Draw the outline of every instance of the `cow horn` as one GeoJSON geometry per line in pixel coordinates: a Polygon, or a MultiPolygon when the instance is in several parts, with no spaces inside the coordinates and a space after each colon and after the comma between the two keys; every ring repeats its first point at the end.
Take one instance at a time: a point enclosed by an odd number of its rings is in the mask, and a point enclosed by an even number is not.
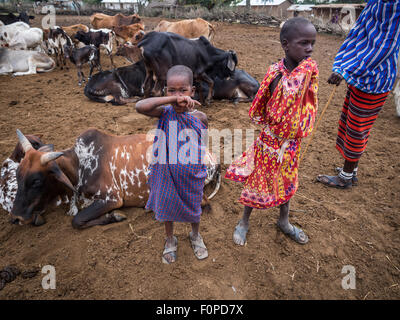
{"type": "Polygon", "coordinates": [[[31,149],[33,148],[31,143],[30,142],[22,133],[19,129],[16,130],[18,138],[23,150],[25,153],[31,149]]]}
{"type": "Polygon", "coordinates": [[[50,152],[43,154],[40,159],[41,164],[44,165],[48,163],[48,162],[56,159],[63,155],[63,152],[50,152]]]}

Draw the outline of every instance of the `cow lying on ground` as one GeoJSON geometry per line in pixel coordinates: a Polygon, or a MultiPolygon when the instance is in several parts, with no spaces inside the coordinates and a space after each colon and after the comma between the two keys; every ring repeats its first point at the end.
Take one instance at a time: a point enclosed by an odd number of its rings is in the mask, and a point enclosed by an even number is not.
{"type": "Polygon", "coordinates": [[[161,32],[170,32],[178,34],[189,39],[198,38],[201,36],[203,36],[211,42],[215,34],[215,29],[212,24],[200,18],[195,19],[189,19],[175,22],[171,22],[164,20],[160,21],[158,25],[155,27],[154,31],[161,32]]]}
{"type": "Polygon", "coordinates": [[[102,69],[100,63],[100,56],[99,49],[92,45],[87,45],[81,48],[76,48],[72,45],[65,44],[64,49],[65,58],[70,60],[77,68],[78,80],[78,85],[81,86],[82,82],[85,82],[85,77],[82,70],[82,66],[87,63],[91,64],[90,65],[90,70],[88,79],[89,81],[92,75],[93,69],[95,66],[101,73],[102,69]]]}
{"type": "Polygon", "coordinates": [[[110,29],[113,27],[125,25],[129,25],[137,23],[141,23],[141,19],[137,14],[129,15],[131,16],[126,16],[120,13],[117,14],[113,16],[110,16],[105,14],[99,13],[94,13],[90,18],[90,22],[94,29],[100,29],[105,28],[110,29]]]}
{"type": "Polygon", "coordinates": [[[12,37],[4,40],[7,42],[6,46],[11,49],[16,50],[23,50],[32,49],[36,51],[41,51],[43,35],[43,31],[39,28],[31,28],[26,30],[20,30],[15,33],[13,37],[12,37]]]}
{"type": "Polygon", "coordinates": [[[3,75],[11,73],[15,76],[34,74],[41,72],[48,72],[54,69],[55,63],[52,59],[45,54],[40,52],[25,50],[17,50],[17,51],[6,48],[0,48],[0,75],[3,75]]]}
{"type": "MultiPolygon", "coordinates": [[[[243,70],[239,69],[235,69],[233,76],[229,78],[222,79],[216,75],[211,74],[210,77],[214,80],[213,95],[213,99],[218,100],[222,100],[226,99],[231,101],[236,104],[239,102],[249,102],[253,101],[258,91],[260,85],[259,82],[243,70]]],[[[203,91],[203,95],[206,95],[209,89],[206,83],[201,84],[201,90],[203,91]]],[[[195,99],[199,100],[198,94],[196,94],[195,99]]]]}
{"type": "Polygon", "coordinates": [[[17,32],[24,30],[29,30],[30,26],[27,24],[23,22],[15,22],[15,23],[8,25],[0,26],[0,46],[5,46],[9,40],[13,38],[17,32]]]}
{"type": "MultiPolygon", "coordinates": [[[[14,149],[12,153],[7,159],[3,161],[0,172],[0,204],[3,208],[5,210],[10,213],[12,209],[17,190],[16,171],[18,167],[20,162],[25,154],[20,143],[18,142],[14,149]]],[[[43,147],[42,152],[44,149],[51,152],[53,145],[45,145],[41,140],[41,135],[36,136],[34,135],[26,135],[27,138],[31,144],[33,148],[37,150],[43,147]]]]}
{"type": "MultiPolygon", "coordinates": [[[[212,71],[220,77],[225,78],[232,76],[238,61],[235,51],[225,51],[212,46],[210,42],[203,36],[195,40],[190,40],[177,34],[166,32],[155,32],[153,31],[145,35],[142,41],[138,42],[138,46],[142,51],[143,56],[146,68],[146,78],[144,86],[145,97],[149,97],[151,93],[156,96],[160,96],[163,89],[166,83],[166,73],[173,65],[184,65],[189,67],[193,71],[194,79],[197,83],[205,82],[209,85],[209,90],[206,101],[207,105],[211,100],[214,81],[206,74],[212,71]],[[156,82],[153,87],[153,78],[155,74],[156,82]]],[[[200,89],[200,100],[204,104],[204,97],[200,89]]]]}
{"type": "Polygon", "coordinates": [[[33,16],[27,16],[29,15],[25,12],[21,12],[18,16],[16,16],[12,13],[10,13],[7,15],[0,15],[0,21],[1,21],[6,25],[21,21],[29,25],[29,20],[36,18],[33,16]]]}
{"type": "Polygon", "coordinates": [[[98,102],[109,102],[115,105],[122,105],[128,102],[134,102],[133,97],[143,96],[143,90],[142,88],[146,75],[144,63],[143,60],[131,65],[97,73],[89,80],[84,90],[84,94],[91,100],[98,102]]]}
{"type": "MultiPolygon", "coordinates": [[[[18,137],[25,154],[17,169],[17,178],[18,188],[11,214],[12,218],[23,224],[39,222],[43,223],[43,219],[37,218],[52,204],[67,202],[70,206],[69,214],[74,215],[72,226],[79,229],[97,225],[102,225],[120,221],[126,219],[124,215],[112,210],[127,206],[144,207],[147,201],[149,193],[147,178],[152,150],[152,139],[147,139],[146,134],[141,134],[125,136],[117,136],[106,134],[95,129],[90,129],[79,135],[73,148],[59,152],[43,152],[34,149],[29,141],[21,132],[17,130],[18,137]]],[[[219,164],[212,164],[212,168],[220,168],[219,164]]]]}

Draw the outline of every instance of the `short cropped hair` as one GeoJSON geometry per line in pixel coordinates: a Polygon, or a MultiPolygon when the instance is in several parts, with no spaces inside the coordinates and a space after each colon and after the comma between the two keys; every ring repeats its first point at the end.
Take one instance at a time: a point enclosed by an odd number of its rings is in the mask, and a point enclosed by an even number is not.
{"type": "Polygon", "coordinates": [[[308,19],[301,17],[295,17],[286,21],[282,27],[280,33],[280,42],[282,43],[284,39],[288,40],[288,41],[292,40],[297,31],[303,27],[312,24],[308,19]]]}
{"type": "Polygon", "coordinates": [[[193,84],[193,73],[191,69],[186,66],[182,65],[175,65],[168,70],[167,75],[167,80],[168,82],[168,78],[175,75],[182,75],[187,77],[190,85],[191,87],[193,84]]]}

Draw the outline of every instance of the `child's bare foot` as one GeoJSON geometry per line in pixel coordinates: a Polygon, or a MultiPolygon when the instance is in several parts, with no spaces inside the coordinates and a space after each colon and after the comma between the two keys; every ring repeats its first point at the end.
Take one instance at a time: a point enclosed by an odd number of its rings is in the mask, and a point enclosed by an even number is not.
{"type": "Polygon", "coordinates": [[[309,240],[307,235],[305,234],[303,230],[298,228],[294,226],[289,223],[282,223],[278,221],[277,223],[277,227],[286,235],[287,235],[293,240],[300,244],[306,244],[309,240]]]}
{"type": "Polygon", "coordinates": [[[177,257],[176,252],[177,254],[177,238],[174,236],[172,239],[172,240],[167,239],[165,243],[165,245],[162,257],[162,262],[166,264],[170,264],[175,262],[177,257]]]}
{"type": "Polygon", "coordinates": [[[243,220],[240,220],[235,228],[233,236],[233,240],[235,244],[243,246],[246,242],[246,236],[249,229],[249,225],[243,222],[243,220]]]}
{"type": "Polygon", "coordinates": [[[189,237],[191,244],[191,245],[194,251],[195,256],[200,260],[204,259],[208,257],[208,251],[200,234],[198,233],[196,238],[193,237],[193,233],[191,232],[189,233],[189,237]]]}

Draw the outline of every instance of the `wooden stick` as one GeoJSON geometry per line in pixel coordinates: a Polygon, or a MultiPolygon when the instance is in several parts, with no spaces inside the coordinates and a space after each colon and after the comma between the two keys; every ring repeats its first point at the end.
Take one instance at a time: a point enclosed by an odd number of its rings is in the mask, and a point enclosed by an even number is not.
{"type": "Polygon", "coordinates": [[[337,86],[334,86],[334,87],[326,104],[312,132],[311,136],[308,141],[303,153],[301,154],[299,162],[299,167],[301,162],[301,161],[306,153],[307,150],[312,140],[314,135],[325,112],[330,104],[333,97],[335,93],[337,86]]]}

